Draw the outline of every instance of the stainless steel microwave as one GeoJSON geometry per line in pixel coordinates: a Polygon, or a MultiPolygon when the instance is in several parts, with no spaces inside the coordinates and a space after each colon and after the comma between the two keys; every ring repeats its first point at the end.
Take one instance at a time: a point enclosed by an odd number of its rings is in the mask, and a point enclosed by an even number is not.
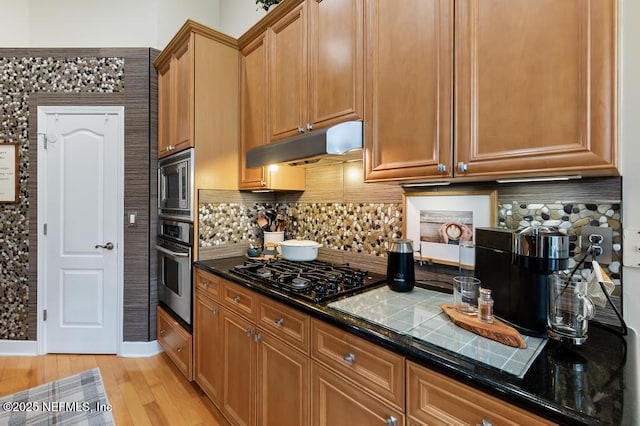
{"type": "Polygon", "coordinates": [[[194,198],[194,148],[190,148],[159,160],[158,165],[158,213],[160,217],[193,222],[194,218],[193,204],[194,198]]]}

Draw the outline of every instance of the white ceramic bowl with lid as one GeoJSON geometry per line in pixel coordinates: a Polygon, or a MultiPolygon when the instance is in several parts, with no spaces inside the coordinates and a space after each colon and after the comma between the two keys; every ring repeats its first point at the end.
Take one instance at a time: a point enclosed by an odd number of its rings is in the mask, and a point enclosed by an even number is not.
{"type": "Polygon", "coordinates": [[[316,259],[318,255],[318,248],[323,245],[311,240],[294,240],[287,240],[279,243],[282,257],[287,260],[298,261],[311,261],[316,259]]]}

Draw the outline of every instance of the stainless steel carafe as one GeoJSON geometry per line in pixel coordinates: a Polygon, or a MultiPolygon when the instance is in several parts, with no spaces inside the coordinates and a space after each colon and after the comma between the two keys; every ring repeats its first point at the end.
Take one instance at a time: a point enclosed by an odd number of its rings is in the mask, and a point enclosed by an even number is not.
{"type": "Polygon", "coordinates": [[[403,240],[399,239],[391,241],[388,254],[387,271],[387,284],[392,290],[400,292],[407,292],[412,290],[415,284],[415,275],[413,253],[412,240],[403,240]]]}

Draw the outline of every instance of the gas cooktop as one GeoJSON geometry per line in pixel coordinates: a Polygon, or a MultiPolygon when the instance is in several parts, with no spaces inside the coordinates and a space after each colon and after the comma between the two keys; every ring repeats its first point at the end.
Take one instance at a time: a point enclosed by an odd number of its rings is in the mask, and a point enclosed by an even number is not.
{"type": "Polygon", "coordinates": [[[365,288],[372,287],[383,283],[386,279],[385,275],[371,273],[352,267],[347,264],[336,264],[320,261],[308,261],[302,262],[279,259],[262,260],[258,259],[249,259],[242,264],[231,268],[231,272],[257,282],[267,287],[274,288],[292,296],[316,303],[321,303],[336,299],[343,296],[358,292],[365,288]]]}

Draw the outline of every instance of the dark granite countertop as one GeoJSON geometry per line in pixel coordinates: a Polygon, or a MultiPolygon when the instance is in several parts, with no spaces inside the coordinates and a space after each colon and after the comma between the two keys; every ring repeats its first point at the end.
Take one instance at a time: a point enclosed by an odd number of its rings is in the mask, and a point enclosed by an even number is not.
{"type": "Polygon", "coordinates": [[[402,355],[411,360],[541,416],[562,424],[593,424],[634,425],[639,424],[638,411],[639,404],[634,366],[635,360],[636,337],[632,330],[623,338],[592,322],[590,326],[588,340],[581,347],[573,347],[550,340],[522,379],[406,335],[400,334],[322,305],[317,305],[295,299],[229,272],[230,267],[243,264],[245,257],[228,258],[195,262],[195,266],[250,288],[373,342],[402,355]]]}

